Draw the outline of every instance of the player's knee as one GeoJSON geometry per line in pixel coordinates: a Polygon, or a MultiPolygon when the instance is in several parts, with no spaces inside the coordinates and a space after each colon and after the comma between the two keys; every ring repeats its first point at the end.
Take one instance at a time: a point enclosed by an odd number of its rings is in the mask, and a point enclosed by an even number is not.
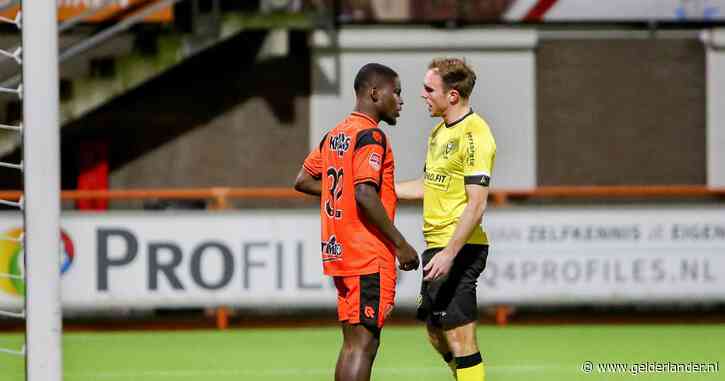
{"type": "Polygon", "coordinates": [[[365,352],[367,354],[373,356],[376,354],[379,347],[380,341],[377,337],[369,337],[364,340],[361,344],[361,350],[365,352]]]}
{"type": "Polygon", "coordinates": [[[368,341],[359,341],[347,343],[344,346],[343,350],[347,352],[348,354],[357,357],[375,358],[379,345],[379,341],[375,340],[370,340],[368,341]]]}
{"type": "Polygon", "coordinates": [[[467,325],[445,331],[445,336],[451,351],[456,355],[473,353],[478,350],[475,338],[475,327],[467,325]]]}
{"type": "Polygon", "coordinates": [[[380,342],[378,336],[369,332],[360,330],[355,334],[345,338],[343,346],[344,346],[344,350],[361,354],[374,356],[377,352],[380,342]]]}
{"type": "Polygon", "coordinates": [[[463,352],[465,346],[463,342],[457,340],[453,340],[449,339],[448,342],[449,349],[453,354],[457,355],[463,352]]]}

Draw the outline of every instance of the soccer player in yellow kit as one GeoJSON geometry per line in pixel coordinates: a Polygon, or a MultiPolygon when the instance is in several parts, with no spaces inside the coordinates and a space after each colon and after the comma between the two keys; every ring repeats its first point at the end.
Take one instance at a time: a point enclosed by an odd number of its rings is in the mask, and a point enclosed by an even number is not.
{"type": "Polygon", "coordinates": [[[422,94],[431,116],[443,119],[430,133],[423,178],[396,184],[396,194],[401,199],[424,199],[424,233],[427,249],[423,254],[424,273],[417,313],[418,318],[426,323],[430,342],[452,369],[458,381],[482,381],[485,377],[484,363],[476,341],[476,323],[478,316],[476,293],[477,279],[484,269],[488,253],[488,238],[481,224],[487,201],[492,170],[495,159],[496,145],[488,124],[470,108],[469,99],[476,80],[475,74],[464,60],[456,58],[440,58],[432,61],[425,76],[422,94]]]}

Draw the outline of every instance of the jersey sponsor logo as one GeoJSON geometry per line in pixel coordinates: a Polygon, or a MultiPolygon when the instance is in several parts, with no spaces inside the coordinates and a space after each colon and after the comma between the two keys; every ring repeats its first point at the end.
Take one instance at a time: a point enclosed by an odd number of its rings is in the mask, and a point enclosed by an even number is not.
{"type": "Polygon", "coordinates": [[[425,184],[434,188],[442,190],[447,190],[450,182],[450,176],[443,174],[429,171],[425,171],[425,184]]]}
{"type": "Polygon", "coordinates": [[[340,133],[336,136],[331,137],[329,145],[331,150],[337,153],[339,157],[342,157],[346,151],[350,148],[350,143],[351,139],[343,133],[340,133]]]}
{"type": "Polygon", "coordinates": [[[373,319],[375,316],[375,309],[370,306],[365,306],[364,309],[364,313],[365,317],[369,319],[373,319]]]}
{"type": "Polygon", "coordinates": [[[376,152],[372,152],[369,157],[368,161],[371,168],[377,171],[379,171],[381,167],[382,163],[382,159],[380,155],[376,152]]]}
{"type": "Polygon", "coordinates": [[[472,166],[476,165],[475,164],[476,156],[476,146],[473,135],[471,132],[467,132],[465,136],[466,136],[467,143],[468,147],[468,151],[466,161],[467,159],[467,165],[472,166]]]}
{"type": "Polygon", "coordinates": [[[332,234],[327,241],[321,241],[322,261],[325,262],[338,261],[342,260],[343,249],[343,245],[337,241],[336,235],[332,234]]]}

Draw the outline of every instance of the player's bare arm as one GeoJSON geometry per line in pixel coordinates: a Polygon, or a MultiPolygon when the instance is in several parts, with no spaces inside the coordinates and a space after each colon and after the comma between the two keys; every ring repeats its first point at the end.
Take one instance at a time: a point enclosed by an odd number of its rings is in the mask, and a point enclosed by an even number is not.
{"type": "Polygon", "coordinates": [[[467,204],[462,213],[453,235],[446,248],[434,256],[424,269],[425,276],[424,280],[432,280],[447,275],[457,254],[461,249],[469,238],[475,227],[481,224],[482,219],[487,203],[489,188],[479,185],[471,184],[465,186],[466,194],[468,199],[467,204]]]}
{"type": "Polygon", "coordinates": [[[400,265],[400,269],[405,271],[416,270],[419,266],[419,259],[417,253],[393,224],[388,217],[374,185],[367,183],[355,184],[355,197],[357,205],[363,216],[379,230],[388,240],[392,242],[395,248],[395,253],[400,265]]]}
{"type": "Polygon", "coordinates": [[[301,168],[298,174],[294,185],[294,189],[300,192],[315,196],[321,196],[321,179],[316,179],[312,176],[303,168],[301,168]]]}
{"type": "Polygon", "coordinates": [[[423,177],[413,180],[406,181],[395,184],[395,190],[398,198],[405,200],[418,200],[423,198],[424,190],[423,177]]]}

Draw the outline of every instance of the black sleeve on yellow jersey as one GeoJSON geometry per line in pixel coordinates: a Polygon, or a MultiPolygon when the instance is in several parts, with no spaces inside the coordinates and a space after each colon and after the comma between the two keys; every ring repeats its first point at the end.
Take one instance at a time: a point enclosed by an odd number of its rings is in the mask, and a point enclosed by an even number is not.
{"type": "Polygon", "coordinates": [[[464,179],[464,183],[467,185],[480,185],[486,187],[490,186],[490,177],[486,175],[478,175],[474,176],[466,176],[464,179]]]}
{"type": "Polygon", "coordinates": [[[384,133],[378,128],[372,128],[370,129],[363,130],[358,133],[356,141],[355,150],[371,144],[377,144],[382,146],[383,150],[383,154],[385,154],[387,146],[386,137],[384,133]]]}

